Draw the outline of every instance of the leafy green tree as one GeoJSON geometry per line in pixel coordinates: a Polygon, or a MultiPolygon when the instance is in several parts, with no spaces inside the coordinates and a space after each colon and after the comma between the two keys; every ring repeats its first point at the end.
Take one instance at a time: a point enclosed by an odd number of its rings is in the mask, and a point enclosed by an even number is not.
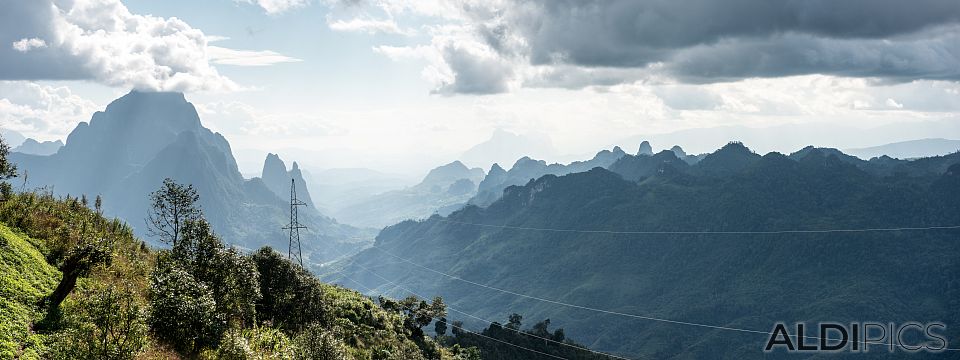
{"type": "Polygon", "coordinates": [[[70,305],[64,320],[65,329],[53,335],[52,347],[47,357],[57,359],[133,359],[146,347],[148,328],[146,322],[148,314],[147,307],[137,295],[130,284],[101,286],[88,291],[74,303],[70,305]]]}
{"type": "Polygon", "coordinates": [[[79,277],[88,275],[95,266],[103,264],[107,264],[111,261],[112,252],[109,240],[102,238],[77,245],[71,248],[67,253],[59,267],[62,273],[62,277],[54,291],[46,300],[49,308],[56,312],[56,310],[71,291],[76,287],[76,283],[79,277]]]}
{"type": "Polygon", "coordinates": [[[533,325],[529,332],[534,335],[541,337],[550,337],[551,335],[549,331],[550,319],[546,319],[533,325]]]}
{"type": "Polygon", "coordinates": [[[440,317],[440,319],[436,321],[434,329],[437,337],[441,337],[445,336],[447,329],[447,319],[444,317],[440,317]]]}
{"type": "Polygon", "coordinates": [[[522,318],[521,314],[514,313],[509,316],[507,325],[505,327],[512,330],[519,330],[521,326],[522,318]]]}
{"type": "Polygon", "coordinates": [[[386,310],[400,313],[405,316],[404,325],[410,332],[415,340],[423,338],[423,327],[430,324],[434,318],[439,318],[446,315],[446,307],[441,297],[435,297],[430,304],[414,296],[410,296],[402,300],[398,301],[387,299],[381,296],[379,300],[381,307],[386,310]]]}
{"type": "Polygon", "coordinates": [[[465,332],[464,327],[463,329],[464,323],[461,321],[454,321],[452,324],[452,334],[456,337],[461,337],[465,332]]]}
{"type": "Polygon", "coordinates": [[[9,162],[7,158],[10,150],[9,146],[4,139],[0,136],[0,180],[4,180],[17,176],[17,169],[15,165],[9,162]]]}
{"type": "Polygon", "coordinates": [[[259,274],[260,291],[262,298],[256,305],[256,310],[260,320],[270,323],[291,332],[299,331],[312,324],[317,323],[325,325],[331,322],[329,309],[324,297],[324,291],[321,282],[303,269],[289,261],[269,247],[263,247],[251,256],[259,274]]]}
{"type": "Polygon", "coordinates": [[[565,341],[566,339],[565,334],[563,328],[559,328],[554,331],[554,332],[552,337],[554,341],[561,342],[565,341]]]}
{"type": "Polygon", "coordinates": [[[0,138],[0,200],[9,198],[12,191],[11,185],[4,180],[17,176],[17,170],[15,164],[10,163],[7,158],[9,151],[9,146],[1,136],[0,138]]]}
{"type": "Polygon", "coordinates": [[[203,216],[198,202],[199,196],[192,185],[182,185],[167,177],[160,188],[150,194],[152,208],[147,218],[148,234],[157,237],[163,242],[175,246],[180,239],[183,228],[188,221],[197,220],[203,216]]]}
{"type": "Polygon", "coordinates": [[[221,241],[212,231],[209,224],[204,219],[188,220],[183,224],[180,241],[171,249],[172,259],[179,262],[195,279],[210,288],[217,305],[218,312],[224,315],[229,320],[237,322],[242,326],[253,322],[256,312],[256,303],[260,298],[259,274],[253,261],[231,248],[226,248],[221,241]]]}
{"type": "Polygon", "coordinates": [[[221,337],[226,328],[226,318],[217,309],[217,305],[212,292],[206,285],[198,281],[177,262],[166,256],[161,255],[156,269],[151,277],[150,292],[151,313],[150,320],[151,327],[158,338],[170,344],[178,351],[189,353],[196,353],[203,348],[215,344],[221,337]]]}
{"type": "Polygon", "coordinates": [[[351,358],[348,354],[346,345],[337,337],[333,331],[328,331],[318,324],[314,324],[307,327],[294,338],[294,344],[297,359],[310,360],[346,360],[351,358]]]}
{"type": "Polygon", "coordinates": [[[456,343],[451,349],[451,354],[454,360],[479,360],[483,359],[480,349],[473,347],[463,347],[456,343]]]}

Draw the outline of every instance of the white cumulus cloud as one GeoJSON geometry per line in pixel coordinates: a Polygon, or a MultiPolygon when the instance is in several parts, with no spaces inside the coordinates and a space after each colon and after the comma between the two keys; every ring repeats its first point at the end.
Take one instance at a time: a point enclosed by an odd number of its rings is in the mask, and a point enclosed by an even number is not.
{"type": "Polygon", "coordinates": [[[42,48],[47,46],[45,41],[41,39],[37,38],[25,38],[12,43],[12,48],[20,52],[26,52],[36,48],[42,48]]]}
{"type": "Polygon", "coordinates": [[[347,20],[339,20],[333,21],[328,18],[328,24],[329,28],[336,31],[351,32],[361,32],[371,34],[383,33],[386,34],[411,35],[416,34],[415,30],[401,28],[394,20],[383,20],[358,18],[347,20]]]}
{"type": "Polygon", "coordinates": [[[280,63],[299,62],[303,60],[291,57],[269,50],[254,51],[250,50],[238,50],[215,46],[207,46],[207,52],[208,58],[213,62],[217,64],[241,66],[267,66],[280,63]]]}
{"type": "Polygon", "coordinates": [[[225,38],[206,35],[200,30],[175,17],[168,18],[131,13],[119,0],[35,0],[15,3],[0,14],[0,40],[14,44],[9,48],[0,48],[0,80],[90,80],[110,86],[157,91],[230,91],[243,88],[218,72],[214,64],[261,66],[299,60],[267,50],[259,51],[237,50],[208,46],[209,42],[225,38]]]}
{"type": "Polygon", "coordinates": [[[277,15],[293,9],[300,8],[309,5],[310,1],[308,0],[235,0],[238,2],[257,5],[263,9],[268,15],[277,15]]]}
{"type": "Polygon", "coordinates": [[[20,81],[0,81],[0,123],[4,129],[13,130],[35,139],[46,140],[65,139],[66,135],[80,122],[89,120],[91,115],[101,107],[93,102],[78,95],[65,86],[52,86],[20,81]]]}

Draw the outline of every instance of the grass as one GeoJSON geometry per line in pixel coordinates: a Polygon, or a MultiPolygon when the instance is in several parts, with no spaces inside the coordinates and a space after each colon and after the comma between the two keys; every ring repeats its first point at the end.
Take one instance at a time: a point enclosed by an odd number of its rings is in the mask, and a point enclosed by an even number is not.
{"type": "Polygon", "coordinates": [[[36,305],[42,297],[52,292],[60,277],[59,271],[47,263],[37,246],[39,242],[12,230],[0,222],[0,358],[6,359],[15,358],[29,359],[39,358],[38,351],[43,345],[40,336],[32,333],[31,324],[42,317],[43,311],[36,305]]]}

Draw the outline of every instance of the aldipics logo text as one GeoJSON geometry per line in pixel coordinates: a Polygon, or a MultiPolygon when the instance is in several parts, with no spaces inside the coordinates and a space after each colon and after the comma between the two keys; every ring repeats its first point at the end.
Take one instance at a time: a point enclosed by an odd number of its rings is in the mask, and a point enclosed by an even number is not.
{"type": "Polygon", "coordinates": [[[885,323],[863,322],[846,324],[825,322],[809,326],[803,323],[797,323],[793,328],[783,323],[777,323],[764,348],[765,352],[783,350],[790,352],[860,352],[864,353],[881,351],[892,352],[941,352],[949,347],[945,333],[946,327],[943,323],[923,323],[911,322],[898,324],[894,323],[885,323]],[[789,330],[796,330],[792,334],[789,330]]]}

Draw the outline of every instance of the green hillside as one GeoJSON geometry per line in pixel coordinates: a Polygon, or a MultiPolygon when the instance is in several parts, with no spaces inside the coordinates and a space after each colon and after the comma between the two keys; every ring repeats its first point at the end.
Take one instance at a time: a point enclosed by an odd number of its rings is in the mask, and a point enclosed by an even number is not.
{"type": "Polygon", "coordinates": [[[31,325],[43,315],[36,307],[36,303],[52,290],[57,285],[60,275],[56,268],[48,264],[37,247],[41,243],[22,234],[18,234],[0,222],[0,358],[8,359],[18,357],[29,359],[38,357],[37,348],[42,339],[30,331],[31,325]]]}
{"type": "Polygon", "coordinates": [[[445,348],[420,329],[446,312],[441,299],[426,303],[414,298],[398,302],[387,299],[375,301],[349,289],[324,283],[268,247],[247,255],[225,246],[201,218],[185,226],[181,241],[170,250],[148,249],[122,222],[105,219],[78,198],[58,198],[50,194],[7,193],[0,203],[0,358],[73,359],[77,358],[138,359],[183,358],[226,359],[469,359],[477,354],[460,347],[445,348]],[[65,283],[69,272],[80,275],[60,306],[50,305],[60,284],[65,283]]]}
{"type": "MultiPolygon", "coordinates": [[[[562,176],[547,175],[525,185],[506,188],[501,199],[487,207],[467,207],[446,217],[435,216],[423,221],[407,221],[382,230],[375,246],[339,264],[327,278],[334,281],[343,276],[392,294],[399,291],[385,280],[372,275],[368,268],[412,291],[442,295],[450,306],[485,319],[502,319],[514,311],[536,320],[550,318],[553,324],[566,328],[566,335],[594,349],[634,357],[665,358],[776,358],[780,355],[761,352],[766,336],[626,317],[526,298],[516,293],[597,309],[702,324],[769,331],[776,322],[819,321],[907,321],[960,323],[956,309],[960,302],[960,245],[957,230],[820,233],[737,233],[743,231],[895,228],[960,225],[960,154],[901,163],[896,171],[875,172],[821,150],[790,158],[777,152],[761,156],[733,143],[693,165],[672,161],[673,155],[626,157],[609,170],[599,169],[562,176]],[[615,231],[681,232],[732,231],[727,234],[622,234],[615,231]],[[515,292],[494,291],[477,283],[515,292]]],[[[946,332],[951,344],[960,342],[960,332],[954,324],[946,332]]],[[[481,322],[463,319],[470,326],[481,326],[481,322]]],[[[898,354],[876,354],[896,359],[898,354]]]]}

